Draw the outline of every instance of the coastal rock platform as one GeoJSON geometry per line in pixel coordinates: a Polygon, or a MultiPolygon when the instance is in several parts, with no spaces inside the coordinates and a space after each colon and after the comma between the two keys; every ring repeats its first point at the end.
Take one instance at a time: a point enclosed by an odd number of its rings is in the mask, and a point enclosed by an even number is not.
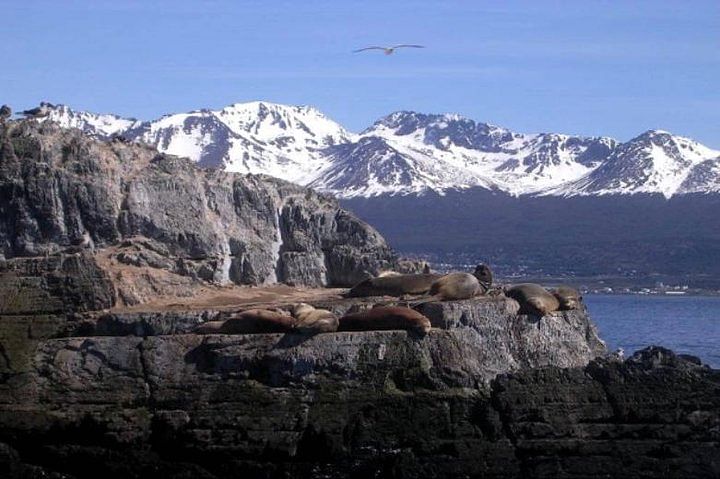
{"type": "MultiPolygon", "coordinates": [[[[33,347],[6,364],[0,389],[0,461],[6,472],[25,477],[307,477],[640,477],[647,475],[712,477],[720,472],[720,373],[661,348],[646,350],[625,361],[609,358],[585,310],[554,313],[542,318],[518,315],[515,301],[502,296],[415,305],[432,321],[433,328],[425,337],[402,331],[337,332],[310,336],[299,334],[195,335],[190,330],[205,321],[217,319],[239,308],[193,309],[170,311],[109,310],[62,316],[52,334],[23,342],[33,347]]],[[[344,299],[330,291],[307,300],[340,314],[394,301],[390,298],[344,299]]]]}

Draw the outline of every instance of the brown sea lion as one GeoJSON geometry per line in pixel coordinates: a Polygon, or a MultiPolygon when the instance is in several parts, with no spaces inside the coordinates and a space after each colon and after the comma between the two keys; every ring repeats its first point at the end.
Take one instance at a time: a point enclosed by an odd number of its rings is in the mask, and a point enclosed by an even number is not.
{"type": "Polygon", "coordinates": [[[540,285],[532,283],[520,283],[522,284],[512,285],[505,290],[505,295],[516,300],[520,305],[520,309],[519,314],[529,314],[543,316],[551,312],[558,310],[560,303],[556,297],[540,285]]]}
{"type": "Polygon", "coordinates": [[[485,292],[489,291],[493,283],[493,275],[491,269],[486,265],[481,263],[477,265],[473,273],[473,274],[478,280],[480,284],[483,288],[485,292]]]}
{"type": "Polygon", "coordinates": [[[432,297],[432,300],[457,300],[468,299],[485,292],[485,290],[478,280],[474,275],[467,273],[450,273],[440,278],[432,284],[429,293],[432,297]]]}
{"type": "Polygon", "coordinates": [[[264,309],[252,309],[235,314],[226,320],[220,328],[219,332],[225,334],[275,333],[288,332],[294,328],[296,320],[293,317],[281,312],[264,309]]]}
{"type": "Polygon", "coordinates": [[[382,295],[395,296],[401,296],[407,294],[424,294],[428,292],[433,283],[443,275],[433,274],[400,274],[395,275],[371,278],[363,281],[352,287],[348,294],[351,297],[384,296],[382,295]]]}
{"type": "Polygon", "coordinates": [[[559,310],[563,311],[579,309],[582,297],[578,290],[568,286],[562,285],[550,290],[550,291],[557,299],[560,303],[559,310]]]}
{"type": "Polygon", "coordinates": [[[409,308],[396,306],[378,306],[365,311],[345,315],[339,319],[339,324],[338,331],[361,331],[384,330],[408,330],[423,334],[425,334],[430,330],[431,326],[430,320],[420,313],[409,308]]]}
{"type": "Polygon", "coordinates": [[[339,322],[336,315],[329,311],[321,309],[317,309],[310,305],[305,303],[300,303],[293,308],[293,316],[296,318],[295,329],[302,332],[320,333],[327,332],[333,332],[337,330],[339,322]]]}

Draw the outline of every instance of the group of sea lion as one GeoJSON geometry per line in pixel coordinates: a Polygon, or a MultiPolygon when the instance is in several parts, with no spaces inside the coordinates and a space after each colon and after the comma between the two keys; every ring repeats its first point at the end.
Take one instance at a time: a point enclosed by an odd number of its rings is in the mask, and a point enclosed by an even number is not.
{"type": "Polygon", "coordinates": [[[352,287],[348,294],[351,297],[384,296],[428,295],[430,300],[458,300],[467,299],[487,293],[492,285],[492,273],[489,267],[483,264],[477,266],[473,274],[459,272],[442,275],[429,273],[417,274],[400,274],[387,272],[376,277],[367,279],[352,287]]]}
{"type": "MultiPolygon", "coordinates": [[[[348,295],[352,297],[379,296],[391,296],[404,297],[410,295],[425,295],[418,298],[430,301],[461,300],[488,293],[491,289],[493,281],[492,271],[487,265],[479,264],[473,273],[450,273],[445,275],[424,273],[425,274],[401,274],[386,272],[376,277],[365,280],[351,288],[348,295]]],[[[561,286],[552,290],[547,290],[538,284],[530,283],[523,283],[504,287],[495,291],[516,300],[520,305],[520,314],[529,314],[543,316],[554,311],[558,311],[577,309],[582,299],[578,291],[567,286],[561,286]]]]}
{"type": "MultiPolygon", "coordinates": [[[[338,317],[330,311],[316,308],[306,303],[299,303],[288,309],[252,309],[233,314],[225,321],[213,321],[205,323],[194,329],[197,334],[230,334],[285,333],[294,332],[312,334],[340,331],[405,330],[423,334],[427,333],[431,327],[430,319],[410,307],[377,305],[370,309],[338,317]]],[[[487,265],[479,264],[473,274],[458,272],[443,275],[427,273],[417,274],[404,274],[386,272],[376,277],[365,280],[352,287],[348,293],[350,297],[385,296],[406,297],[411,296],[424,302],[433,301],[462,300],[486,294],[492,289],[493,273],[487,265]]],[[[582,298],[577,290],[563,285],[550,291],[537,284],[523,283],[504,287],[495,291],[517,301],[520,306],[519,313],[543,316],[555,311],[579,309],[582,298]]]]}
{"type": "Polygon", "coordinates": [[[295,332],[307,334],[315,334],[339,331],[402,330],[425,334],[430,330],[431,326],[429,319],[413,309],[397,306],[376,306],[371,309],[338,317],[330,311],[316,308],[306,303],[300,303],[292,307],[291,312],[280,309],[251,309],[235,314],[223,321],[210,321],[199,326],[193,331],[198,334],[246,334],[269,333],[286,333],[295,332]]]}
{"type": "Polygon", "coordinates": [[[554,289],[548,290],[538,284],[530,283],[521,283],[504,288],[504,293],[506,296],[516,300],[520,305],[519,314],[526,314],[541,316],[541,317],[555,311],[563,311],[579,309],[582,297],[576,289],[566,286],[560,286],[554,289]]]}

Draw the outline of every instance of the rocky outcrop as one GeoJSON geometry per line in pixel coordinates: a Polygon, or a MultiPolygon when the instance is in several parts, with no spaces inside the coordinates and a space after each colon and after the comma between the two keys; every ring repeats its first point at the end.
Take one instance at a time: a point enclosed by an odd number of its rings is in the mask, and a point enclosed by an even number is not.
{"type": "MultiPolygon", "coordinates": [[[[188,462],[179,469],[220,477],[267,469],[271,478],[286,468],[303,477],[325,462],[330,471],[344,470],[357,457],[364,468],[375,468],[413,437],[418,439],[445,421],[461,421],[447,426],[472,431],[476,426],[461,423],[487,399],[495,376],[531,366],[580,366],[606,351],[584,311],[558,313],[541,320],[517,315],[518,304],[505,297],[480,297],[473,300],[422,304],[434,327],[424,338],[404,331],[377,331],[318,334],[196,335],[187,333],[199,324],[232,315],[234,311],[216,310],[167,312],[84,313],[61,317],[44,338],[32,341],[33,348],[7,363],[0,384],[0,443],[5,442],[13,469],[37,468],[85,477],[109,470],[118,475],[143,475],[154,469],[172,475],[175,461],[188,462]],[[541,342],[552,342],[556,350],[542,358],[535,353],[541,342]],[[129,454],[133,461],[118,458],[129,454]],[[217,469],[212,462],[225,463],[217,469]]],[[[387,302],[387,298],[325,300],[315,303],[341,314],[387,302]]],[[[417,453],[431,459],[433,436],[422,439],[430,449],[417,453]]]]}
{"type": "MultiPolygon", "coordinates": [[[[51,123],[41,124],[28,120],[0,125],[0,251],[7,259],[94,250],[106,260],[101,266],[110,270],[111,280],[121,283],[114,275],[126,269],[147,268],[218,284],[259,284],[277,282],[308,286],[349,285],[381,270],[397,267],[397,260],[379,233],[340,207],[334,199],[271,177],[233,174],[197,168],[191,161],[158,153],[151,148],[119,141],[102,142],[85,137],[77,130],[63,129],[51,123]]],[[[120,299],[129,303],[144,301],[137,291],[118,291],[120,299]]]]}
{"type": "MultiPolygon", "coordinates": [[[[193,335],[184,333],[199,322],[217,319],[223,311],[107,314],[83,319],[54,339],[39,341],[24,370],[4,375],[0,391],[0,467],[19,475],[64,473],[72,477],[320,477],[647,477],[712,477],[720,472],[720,373],[701,366],[698,361],[659,348],[647,350],[623,362],[611,359],[590,360],[606,351],[584,311],[556,313],[541,319],[519,315],[513,300],[500,297],[421,305],[435,327],[423,338],[404,331],[345,332],[322,334],[193,335]]],[[[372,300],[335,302],[337,312],[372,306],[372,300]]]]}

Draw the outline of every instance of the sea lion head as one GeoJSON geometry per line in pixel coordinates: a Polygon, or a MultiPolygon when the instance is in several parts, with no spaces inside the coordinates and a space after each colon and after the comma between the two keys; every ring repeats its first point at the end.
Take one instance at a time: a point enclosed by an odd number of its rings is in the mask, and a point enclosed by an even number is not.
{"type": "Polygon", "coordinates": [[[482,263],[477,265],[473,273],[473,274],[478,280],[485,291],[489,290],[492,285],[493,281],[493,275],[491,269],[486,264],[482,264],[482,263]]]}
{"type": "Polygon", "coordinates": [[[579,308],[582,301],[582,296],[577,289],[566,286],[559,286],[552,291],[552,293],[557,299],[560,304],[560,310],[574,310],[579,308]]]}

